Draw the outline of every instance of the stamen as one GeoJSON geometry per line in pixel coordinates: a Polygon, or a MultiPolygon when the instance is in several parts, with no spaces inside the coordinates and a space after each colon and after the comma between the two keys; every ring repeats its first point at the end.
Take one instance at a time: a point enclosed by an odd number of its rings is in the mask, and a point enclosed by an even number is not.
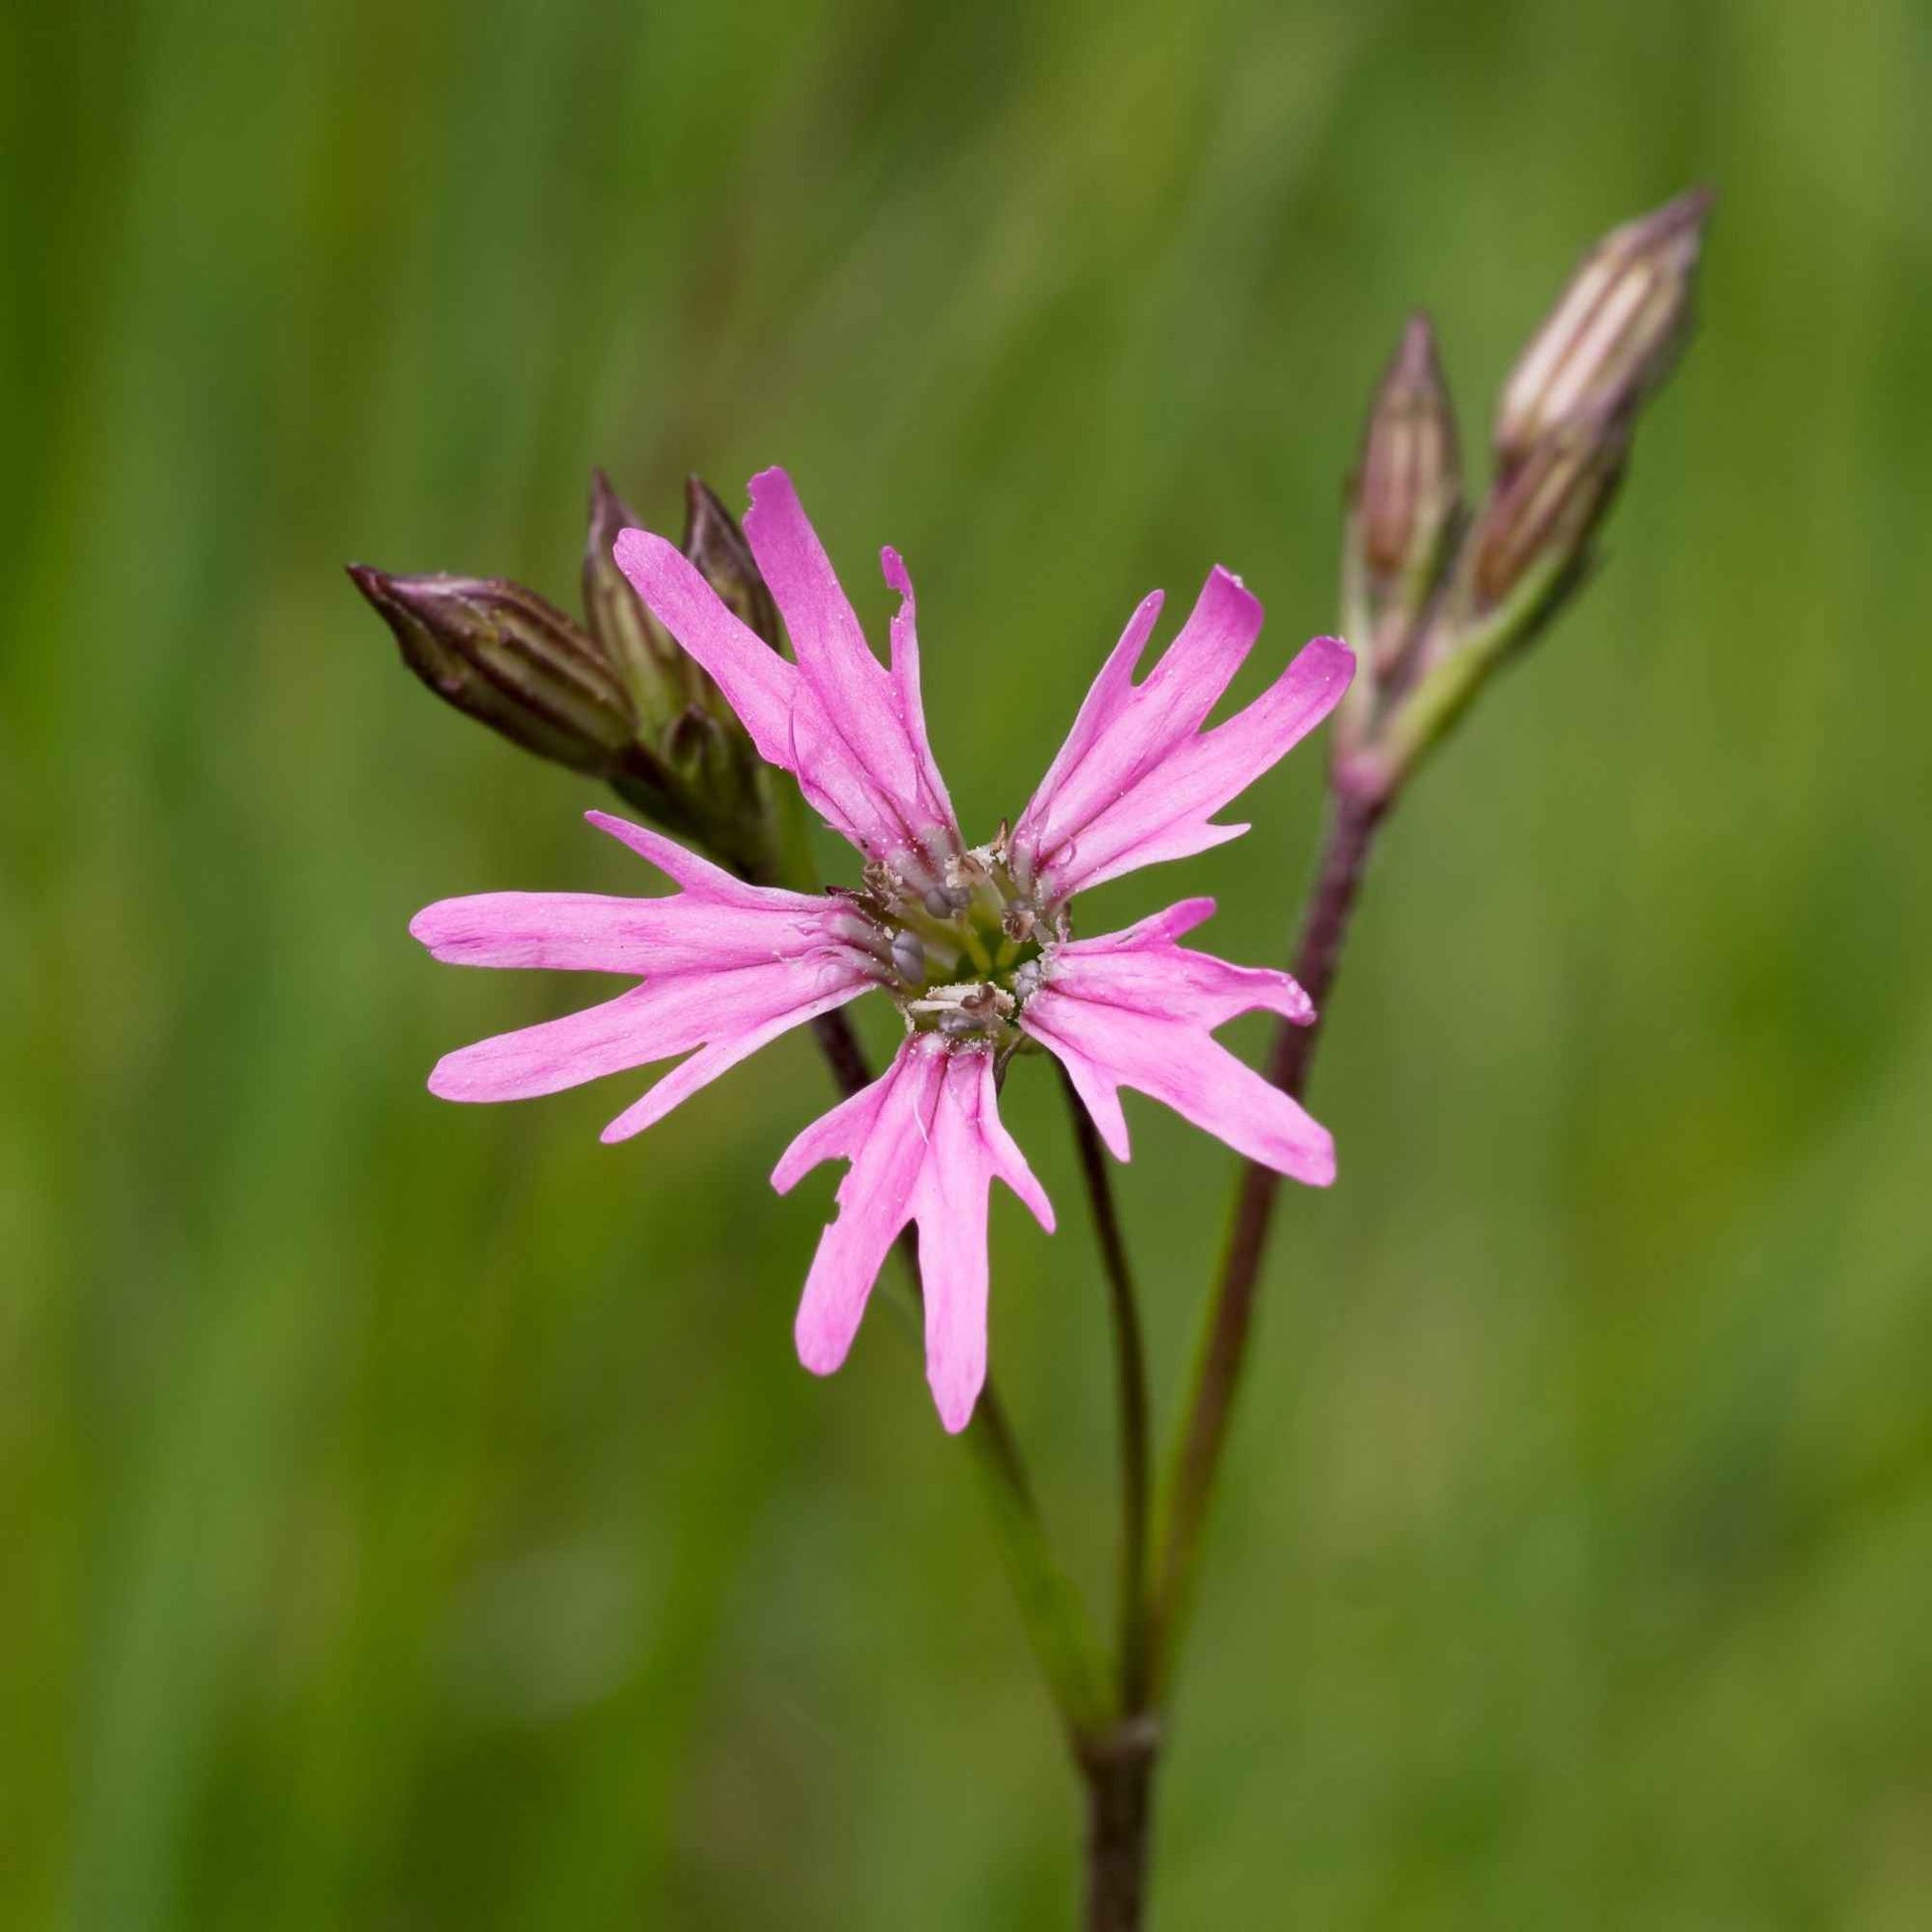
{"type": "Polygon", "coordinates": [[[924,944],[917,934],[907,929],[901,929],[894,936],[891,947],[892,963],[901,980],[911,987],[922,986],[925,977],[926,957],[924,944]]]}

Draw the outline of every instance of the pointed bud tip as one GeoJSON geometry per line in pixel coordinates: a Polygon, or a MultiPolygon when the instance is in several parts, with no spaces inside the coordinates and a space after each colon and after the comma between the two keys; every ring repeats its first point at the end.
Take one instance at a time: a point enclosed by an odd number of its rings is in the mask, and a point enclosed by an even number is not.
{"type": "Polygon", "coordinates": [[[632,742],[632,717],[623,693],[585,631],[538,594],[512,581],[438,574],[396,577],[360,565],[347,568],[352,582],[387,624],[408,668],[442,699],[524,748],[572,768],[601,772],[632,742]]]}
{"type": "Polygon", "coordinates": [[[350,563],[345,566],[345,573],[364,600],[381,615],[387,616],[391,607],[398,601],[395,596],[396,579],[390,575],[366,564],[350,563]]]}
{"type": "Polygon", "coordinates": [[[720,520],[729,523],[734,521],[728,508],[718,493],[697,473],[687,475],[685,486],[687,550],[689,546],[689,533],[705,522],[720,520]]]}
{"type": "Polygon", "coordinates": [[[1412,313],[1405,326],[1402,337],[1384,381],[1400,380],[1407,386],[1446,391],[1435,329],[1429,313],[1420,309],[1412,313]]]}
{"type": "Polygon", "coordinates": [[[1354,578],[1361,588],[1360,620],[1371,630],[1381,629],[1384,617],[1402,621],[1425,601],[1440,567],[1443,546],[1462,500],[1459,447],[1452,405],[1440,360],[1433,324],[1425,311],[1412,313],[1378,382],[1364,426],[1359,460],[1351,485],[1350,543],[1354,578]]]}
{"type": "Polygon", "coordinates": [[[623,520],[633,520],[631,514],[604,467],[594,466],[591,473],[589,499],[593,516],[618,512],[623,520]]]}
{"type": "Polygon", "coordinates": [[[1506,472],[1522,461],[1536,441],[1570,418],[1632,409],[1657,389],[1673,369],[1689,333],[1704,229],[1715,197],[1709,187],[1697,186],[1650,212],[1615,227],[1589,250],[1517,359],[1499,397],[1493,439],[1499,462],[1506,472]]]}
{"type": "MultiPolygon", "coordinates": [[[[775,649],[779,640],[778,616],[743,528],[716,492],[695,474],[686,481],[687,519],[682,551],[737,617],[775,649]]],[[[753,480],[754,510],[761,491],[789,491],[789,481],[781,470],[768,470],[753,480]]]]}
{"type": "Polygon", "coordinates": [[[1630,223],[1626,231],[1654,243],[1686,235],[1700,241],[1716,200],[1716,191],[1707,184],[1698,184],[1630,223]]]}

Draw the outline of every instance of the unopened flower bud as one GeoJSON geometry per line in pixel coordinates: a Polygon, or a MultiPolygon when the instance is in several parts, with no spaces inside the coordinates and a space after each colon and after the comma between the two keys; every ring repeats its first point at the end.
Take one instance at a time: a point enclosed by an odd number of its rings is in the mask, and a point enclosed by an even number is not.
{"type": "Polygon", "coordinates": [[[1498,463],[1506,474],[1521,462],[1553,427],[1578,414],[1607,415],[1631,409],[1669,374],[1690,329],[1696,271],[1712,195],[1701,187],[1610,232],[1586,256],[1548,318],[1526,346],[1503,387],[1493,432],[1498,463]]]}
{"type": "Polygon", "coordinates": [[[687,521],[682,548],[687,559],[705,576],[724,603],[757,634],[776,650],[781,642],[776,609],[739,524],[713,490],[694,475],[686,481],[687,521]]]}
{"type": "Polygon", "coordinates": [[[1545,433],[1493,489],[1467,538],[1460,584],[1467,614],[1480,620],[1513,600],[1524,600],[1520,622],[1528,626],[1576,580],[1587,562],[1590,539],[1613,498],[1627,462],[1633,413],[1626,407],[1578,415],[1545,433]]]}
{"type": "MultiPolygon", "coordinates": [[[[593,637],[631,695],[639,739],[701,799],[734,818],[757,806],[758,761],[745,730],[710,676],[654,619],[617,565],[612,551],[619,533],[640,523],[601,471],[594,473],[583,580],[585,608],[593,637]]],[[[687,486],[686,555],[741,618],[771,642],[778,635],[775,611],[738,524],[706,485],[693,477],[687,486]]]]}
{"type": "Polygon", "coordinates": [[[624,768],[635,734],[635,718],[627,695],[592,640],[575,622],[535,593],[505,580],[437,575],[397,577],[357,564],[347,574],[388,624],[409,667],[439,696],[527,750],[576,769],[609,776],[624,768]]]}
{"type": "Polygon", "coordinates": [[[615,562],[613,547],[619,532],[639,522],[601,469],[593,471],[589,519],[582,573],[582,593],[587,625],[599,650],[629,693],[634,711],[645,728],[674,719],[698,694],[698,667],[654,620],[615,562]]]}
{"type": "Polygon", "coordinates": [[[1413,316],[1376,391],[1363,436],[1359,466],[1353,483],[1349,539],[1351,567],[1358,572],[1370,624],[1377,624],[1392,603],[1413,609],[1426,599],[1460,502],[1460,469],[1454,417],[1428,316],[1413,316]]]}
{"type": "MultiPolygon", "coordinates": [[[[505,580],[443,576],[398,577],[351,565],[350,578],[393,630],[406,662],[428,686],[451,704],[540,757],[604,778],[638,809],[752,878],[771,878],[795,861],[796,815],[775,799],[748,734],[713,680],[649,613],[614,560],[616,537],[639,522],[601,472],[594,473],[582,582],[587,623],[581,626],[534,592],[505,580]]],[[[685,552],[732,607],[770,642],[778,635],[776,614],[739,527],[711,492],[693,479],[685,552]]]]}

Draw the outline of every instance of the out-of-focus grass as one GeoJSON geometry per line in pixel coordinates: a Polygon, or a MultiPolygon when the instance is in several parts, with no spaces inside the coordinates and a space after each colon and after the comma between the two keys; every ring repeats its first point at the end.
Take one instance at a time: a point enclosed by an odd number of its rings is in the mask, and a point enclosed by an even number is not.
{"type": "MultiPolygon", "coordinates": [[[[936,740],[974,826],[1020,802],[1134,599],[1226,560],[1269,602],[1268,664],[1329,621],[1338,488],[1366,391],[1409,304],[1434,307],[1472,439],[1512,348],[1590,235],[1698,178],[1721,188],[1701,342],[1646,431],[1601,583],[1410,799],[1373,883],[1317,1085],[1345,1177],[1287,1213],[1165,1790],[1160,1900],[1169,1926],[1914,1927],[1932,1893],[1932,1271],[1925,508],[1932,481],[1924,9],[1684,4],[668,8],[202,1],[11,15],[4,422],[0,1185],[0,1912],[23,1927],[1047,1926],[1066,1922],[1075,1810],[972,1493],[894,1324],[876,1317],[840,1380],[816,1384],[789,1359],[789,1310],[828,1188],[776,1200],[762,1176],[823,1090],[806,1043],[788,1042],[618,1153],[594,1138],[622,1095],[457,1111],[421,1090],[439,1049],[563,1007],[582,988],[433,967],[402,931],[417,904],[464,889],[636,887],[636,866],[577,820],[592,795],[439,710],[406,679],[340,563],[505,571],[566,594],[593,460],[665,520],[681,476],[789,464],[865,611],[885,610],[869,551],[894,540],[918,574],[936,740]]],[[[1058,1239],[998,1210],[995,1357],[1077,1563],[1105,1581],[1112,1495],[1101,1310],[1055,1095],[1016,1080],[1009,1112],[1062,1207],[1058,1239]]],[[[1277,957],[1312,844],[1316,757],[1259,786],[1247,841],[1107,895],[1113,916],[1211,890],[1222,951],[1277,957]]],[[[1128,1196],[1170,1407],[1223,1201],[1220,1157],[1146,1107],[1128,1196]]]]}

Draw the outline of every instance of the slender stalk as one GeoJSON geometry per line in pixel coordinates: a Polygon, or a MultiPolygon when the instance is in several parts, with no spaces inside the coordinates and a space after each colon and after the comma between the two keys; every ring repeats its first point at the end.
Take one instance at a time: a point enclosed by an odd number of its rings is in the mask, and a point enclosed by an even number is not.
{"type": "Polygon", "coordinates": [[[1147,1687],[1148,1530],[1151,1490],[1151,1414],[1145,1342],[1136,1290],[1103,1148],[1092,1121],[1063,1065],[1055,1060],[1069,1112],[1109,1292],[1119,1409],[1122,1518],[1118,1617],[1120,1707],[1129,1714],[1142,1710],[1147,1687]]]}
{"type": "MultiPolygon", "coordinates": [[[[1204,1524],[1237,1394],[1281,1176],[1250,1161],[1240,1174],[1229,1234],[1179,1435],[1171,1483],[1169,1508],[1154,1581],[1150,1636],[1153,1696],[1157,1703],[1169,1688],[1178,1636],[1188,1610],[1204,1524]]],[[[1308,1027],[1281,1024],[1273,1048],[1267,1076],[1298,1100],[1304,1093],[1351,915],[1388,797],[1361,797],[1339,790],[1333,796],[1318,868],[1294,955],[1294,973],[1316,1007],[1317,1019],[1308,1027]]]]}
{"type": "Polygon", "coordinates": [[[1146,1910],[1153,1784],[1160,1743],[1158,1725],[1149,1710],[1149,1525],[1152,1484],[1152,1426],[1146,1350],[1138,1297],[1104,1149],[1087,1111],[1063,1066],[1059,1069],[1108,1287],[1119,1404],[1122,1519],[1118,1618],[1118,1723],[1087,1740],[1077,1754],[1087,1798],[1086,1916],[1087,1932],[1139,1932],[1146,1910]]]}
{"type": "Polygon", "coordinates": [[[1080,1760],[1087,1791],[1087,1879],[1085,1920],[1086,1932],[1139,1932],[1145,1921],[1154,1776],[1160,1739],[1155,1720],[1146,1714],[1125,1720],[1083,1751],[1080,1760]]]}

